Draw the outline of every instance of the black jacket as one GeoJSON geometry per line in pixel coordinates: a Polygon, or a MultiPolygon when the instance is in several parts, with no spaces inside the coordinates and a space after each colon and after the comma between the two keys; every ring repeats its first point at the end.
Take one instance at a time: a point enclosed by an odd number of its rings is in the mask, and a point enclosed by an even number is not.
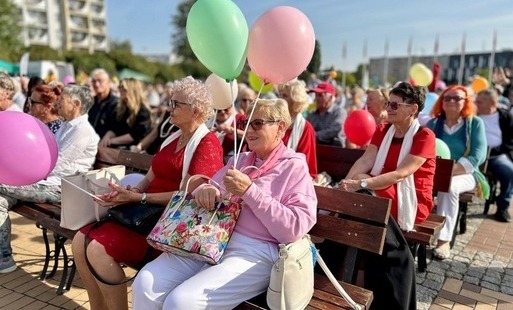
{"type": "Polygon", "coordinates": [[[100,102],[97,95],[94,99],[94,103],[88,113],[89,117],[89,121],[101,139],[103,137],[109,129],[111,124],[108,123],[115,121],[116,117],[116,109],[119,99],[119,98],[113,95],[111,91],[107,97],[107,98],[100,102]]]}
{"type": "Polygon", "coordinates": [[[502,136],[502,142],[501,146],[491,149],[490,155],[494,156],[502,154],[507,154],[512,161],[513,159],[513,116],[507,110],[503,109],[498,109],[497,111],[499,115],[499,125],[501,130],[502,136]]]}

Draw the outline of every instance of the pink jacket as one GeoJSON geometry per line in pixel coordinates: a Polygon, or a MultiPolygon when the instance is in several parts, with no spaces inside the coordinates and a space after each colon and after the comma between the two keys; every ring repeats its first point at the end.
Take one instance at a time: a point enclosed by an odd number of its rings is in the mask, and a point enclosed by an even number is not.
{"type": "MultiPolygon", "coordinates": [[[[317,199],[304,154],[297,153],[290,149],[286,149],[282,156],[270,170],[254,180],[252,184],[241,198],[243,199],[242,210],[235,231],[249,237],[275,243],[289,243],[300,239],[312,228],[316,221],[317,205],[317,199]]],[[[227,165],[216,173],[213,179],[220,184],[228,168],[233,166],[233,158],[231,158],[227,165]]],[[[249,153],[242,153],[239,157],[238,163],[245,163],[249,153]]],[[[263,162],[257,160],[255,165],[259,167],[263,162]]]]}

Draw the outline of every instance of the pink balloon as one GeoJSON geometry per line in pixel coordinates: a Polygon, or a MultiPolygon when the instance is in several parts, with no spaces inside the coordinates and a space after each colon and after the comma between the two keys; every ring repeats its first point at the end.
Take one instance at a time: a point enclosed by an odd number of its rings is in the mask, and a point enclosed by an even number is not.
{"type": "Polygon", "coordinates": [[[53,134],[46,125],[37,119],[27,114],[20,112],[5,111],[0,113],[0,184],[19,186],[32,184],[46,178],[55,166],[58,155],[58,148],[56,140],[53,134]]]}
{"type": "Polygon", "coordinates": [[[304,71],[312,58],[315,46],[315,34],[312,25],[307,16],[297,9],[289,6],[280,6],[269,10],[259,17],[250,30],[248,49],[248,60],[251,70],[266,83],[271,83],[278,84],[290,81],[295,78],[304,71]]]}
{"type": "Polygon", "coordinates": [[[357,145],[361,146],[365,145],[369,143],[376,129],[376,125],[375,121],[373,117],[368,111],[364,110],[355,110],[349,114],[345,121],[344,126],[344,131],[347,139],[351,142],[357,145]]]}

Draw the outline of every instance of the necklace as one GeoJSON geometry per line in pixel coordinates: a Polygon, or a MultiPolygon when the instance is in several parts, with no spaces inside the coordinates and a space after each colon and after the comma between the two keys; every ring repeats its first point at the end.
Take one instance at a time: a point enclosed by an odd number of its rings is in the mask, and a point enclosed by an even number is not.
{"type": "Polygon", "coordinates": [[[180,147],[187,143],[190,139],[192,136],[192,135],[186,138],[185,139],[183,135],[180,135],[178,143],[178,147],[180,147]]]}

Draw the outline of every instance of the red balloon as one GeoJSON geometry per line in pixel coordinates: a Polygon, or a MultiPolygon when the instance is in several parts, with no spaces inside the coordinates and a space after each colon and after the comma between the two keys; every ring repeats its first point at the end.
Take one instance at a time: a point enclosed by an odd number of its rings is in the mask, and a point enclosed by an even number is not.
{"type": "Polygon", "coordinates": [[[359,146],[365,145],[369,143],[376,129],[376,125],[375,121],[373,117],[368,111],[364,110],[355,110],[349,114],[345,121],[344,126],[344,130],[347,140],[359,146]]]}

